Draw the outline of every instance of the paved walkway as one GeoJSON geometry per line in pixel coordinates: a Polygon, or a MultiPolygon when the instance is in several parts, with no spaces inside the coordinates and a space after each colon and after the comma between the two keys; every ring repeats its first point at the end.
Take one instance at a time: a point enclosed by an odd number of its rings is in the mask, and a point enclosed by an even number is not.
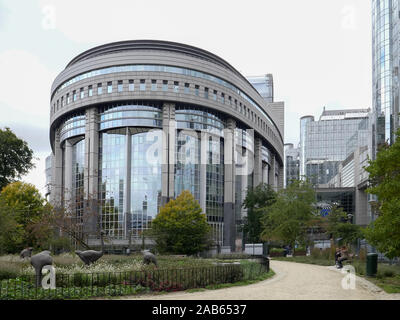
{"type": "Polygon", "coordinates": [[[356,282],[356,288],[352,290],[346,290],[342,288],[342,279],[346,276],[334,267],[328,267],[279,261],[271,261],[271,267],[276,274],[273,278],[252,285],[235,287],[225,289],[201,291],[192,293],[180,292],[158,295],[148,295],[129,297],[122,297],[122,299],[163,300],[373,300],[400,299],[400,294],[389,295],[371,283],[361,278],[357,277],[356,282]]]}

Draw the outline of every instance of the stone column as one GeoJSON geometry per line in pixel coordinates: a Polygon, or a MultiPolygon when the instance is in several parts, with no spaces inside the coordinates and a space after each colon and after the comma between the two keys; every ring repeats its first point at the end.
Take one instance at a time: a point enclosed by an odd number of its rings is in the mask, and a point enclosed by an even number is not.
{"type": "Polygon", "coordinates": [[[125,217],[125,237],[129,236],[129,227],[131,223],[131,136],[128,128],[126,128],[126,138],[125,142],[126,142],[125,148],[126,156],[126,165],[125,178],[124,193],[123,206],[123,210],[125,217]]]}
{"type": "Polygon", "coordinates": [[[86,109],[85,143],[85,157],[84,180],[84,195],[86,200],[87,210],[86,208],[85,213],[91,214],[90,220],[91,222],[87,223],[86,231],[92,233],[96,231],[97,225],[100,221],[98,215],[98,200],[99,166],[99,118],[97,107],[86,109]]]}
{"type": "Polygon", "coordinates": [[[275,160],[276,162],[275,155],[273,154],[271,154],[271,162],[269,172],[269,182],[270,186],[274,188],[274,190],[277,190],[277,186],[275,182],[275,173],[276,175],[275,168],[275,160]]]}
{"type": "Polygon", "coordinates": [[[284,168],[283,166],[279,166],[278,184],[277,186],[278,190],[284,188],[284,168]]]}
{"type": "Polygon", "coordinates": [[[173,199],[175,195],[174,189],[175,183],[175,157],[176,141],[175,108],[175,104],[168,103],[164,103],[163,108],[163,140],[162,145],[162,187],[161,204],[164,205],[171,199],[173,199]]]}
{"type": "Polygon", "coordinates": [[[67,140],[65,141],[64,150],[64,155],[65,153],[64,160],[64,198],[65,208],[68,209],[73,209],[73,205],[75,201],[76,200],[72,198],[73,196],[73,160],[73,146],[71,142],[72,141],[67,140]],[[70,201],[74,200],[73,202],[70,201]]]}
{"type": "Polygon", "coordinates": [[[223,246],[231,246],[231,250],[235,252],[235,240],[236,236],[235,219],[235,163],[234,159],[235,153],[235,135],[236,121],[233,119],[227,119],[227,127],[224,132],[224,225],[223,246]]]}
{"type": "Polygon", "coordinates": [[[263,162],[262,165],[262,183],[267,184],[269,183],[269,174],[268,170],[269,170],[268,164],[265,162],[263,162]]]}
{"type": "Polygon", "coordinates": [[[60,145],[60,132],[58,128],[55,133],[54,150],[54,158],[52,168],[51,191],[50,202],[56,207],[60,207],[63,205],[62,200],[62,176],[63,170],[62,165],[63,151],[60,145]]]}
{"type": "Polygon", "coordinates": [[[256,187],[261,184],[262,184],[263,180],[263,175],[262,154],[262,140],[259,138],[255,138],[254,147],[254,187],[256,187]]]}

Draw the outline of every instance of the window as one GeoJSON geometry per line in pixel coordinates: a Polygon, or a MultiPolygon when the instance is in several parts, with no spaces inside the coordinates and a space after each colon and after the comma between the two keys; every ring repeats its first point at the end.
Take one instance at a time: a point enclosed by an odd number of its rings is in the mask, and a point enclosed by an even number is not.
{"type": "Polygon", "coordinates": [[[163,84],[162,89],[164,91],[168,91],[168,81],[167,80],[163,80],[163,84]]]}
{"type": "Polygon", "coordinates": [[[221,101],[224,105],[225,101],[225,94],[223,93],[221,93],[221,101]]]}
{"type": "Polygon", "coordinates": [[[61,98],[61,107],[64,107],[65,103],[63,95],[61,98]]]}
{"type": "Polygon", "coordinates": [[[229,101],[229,105],[232,105],[232,98],[230,95],[228,99],[229,101]]]}
{"type": "Polygon", "coordinates": [[[120,80],[118,82],[118,89],[117,87],[118,92],[122,92],[123,90],[123,82],[124,81],[120,80]]]}
{"type": "Polygon", "coordinates": [[[184,93],[187,94],[191,93],[190,92],[190,84],[189,83],[185,83],[184,93]]]}
{"type": "Polygon", "coordinates": [[[213,93],[213,100],[217,101],[217,90],[214,90],[213,93]]]}
{"type": "Polygon", "coordinates": [[[93,89],[91,84],[88,88],[88,96],[91,97],[93,96],[93,89]]]}
{"type": "Polygon", "coordinates": [[[57,110],[59,110],[59,100],[57,100],[57,110]]]}
{"type": "Polygon", "coordinates": [[[84,99],[84,94],[85,96],[84,92],[84,88],[81,88],[80,91],[80,99],[84,99]]]}
{"type": "Polygon", "coordinates": [[[134,80],[129,80],[129,91],[134,91],[134,80]]]}
{"type": "Polygon", "coordinates": [[[73,101],[76,101],[77,99],[77,95],[75,89],[73,92],[73,101]]]}
{"type": "Polygon", "coordinates": [[[67,100],[66,98],[67,102],[67,106],[70,102],[70,97],[68,92],[66,96],[67,96],[67,100]]]}
{"type": "Polygon", "coordinates": [[[100,95],[102,94],[102,85],[100,82],[97,86],[97,94],[100,95]]]}
{"type": "Polygon", "coordinates": [[[145,79],[141,79],[140,82],[140,91],[144,91],[146,90],[146,86],[145,79]]]}
{"type": "Polygon", "coordinates": [[[195,95],[198,96],[199,96],[199,85],[195,85],[195,95]]]}
{"type": "Polygon", "coordinates": [[[152,91],[156,91],[157,89],[157,80],[152,80],[151,83],[151,89],[152,91]]]}
{"type": "Polygon", "coordinates": [[[174,92],[178,93],[179,91],[179,82],[175,81],[174,82],[174,92]]]}
{"type": "Polygon", "coordinates": [[[112,93],[112,82],[108,82],[107,85],[107,93],[112,93]]]}
{"type": "Polygon", "coordinates": [[[204,96],[207,100],[208,98],[208,96],[209,90],[206,86],[204,89],[204,96]]]}

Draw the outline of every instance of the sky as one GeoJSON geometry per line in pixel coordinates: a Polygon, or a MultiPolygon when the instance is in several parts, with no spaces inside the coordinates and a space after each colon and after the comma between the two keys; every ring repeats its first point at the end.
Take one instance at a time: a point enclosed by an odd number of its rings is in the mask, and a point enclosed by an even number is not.
{"type": "Polygon", "coordinates": [[[52,82],[70,60],[83,51],[104,43],[132,39],[153,39],[180,42],[205,49],[225,59],[246,77],[272,73],[274,77],[275,101],[285,101],[285,143],[299,144],[299,118],[305,115],[319,117],[324,106],[329,109],[372,108],[372,94],[371,2],[367,0],[217,0],[146,0],[115,0],[111,1],[95,0],[0,0],[0,128],[9,127],[34,150],[36,167],[22,180],[34,184],[43,194],[45,190],[45,159],[51,152],[49,141],[50,91],[52,82]]]}

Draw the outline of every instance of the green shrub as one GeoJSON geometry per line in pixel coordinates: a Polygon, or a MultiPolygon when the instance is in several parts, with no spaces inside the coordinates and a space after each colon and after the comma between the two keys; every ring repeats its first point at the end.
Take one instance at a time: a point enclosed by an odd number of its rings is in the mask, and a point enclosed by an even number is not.
{"type": "Polygon", "coordinates": [[[282,248],[271,248],[270,251],[270,253],[280,253],[284,254],[282,253],[286,250],[282,248]]]}

